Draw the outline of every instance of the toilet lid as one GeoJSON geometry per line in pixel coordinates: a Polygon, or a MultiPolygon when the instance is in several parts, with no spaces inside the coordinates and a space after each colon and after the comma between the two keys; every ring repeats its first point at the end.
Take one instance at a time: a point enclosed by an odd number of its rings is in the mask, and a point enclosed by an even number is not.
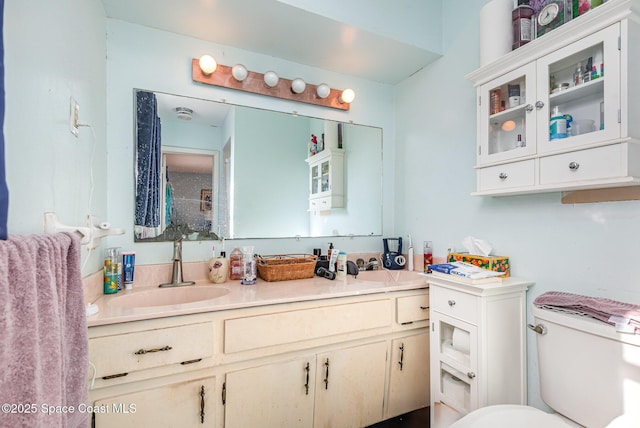
{"type": "Polygon", "coordinates": [[[495,405],[481,408],[470,413],[451,425],[450,428],[538,428],[542,427],[547,428],[568,428],[570,425],[553,415],[533,407],[518,405],[495,405]]]}

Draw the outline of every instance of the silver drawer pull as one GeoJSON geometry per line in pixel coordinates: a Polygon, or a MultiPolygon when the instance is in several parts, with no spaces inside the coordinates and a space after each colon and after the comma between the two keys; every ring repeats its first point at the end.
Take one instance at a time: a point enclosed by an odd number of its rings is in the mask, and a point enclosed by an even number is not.
{"type": "Polygon", "coordinates": [[[467,374],[468,378],[473,379],[477,376],[476,375],[474,372],[468,372],[467,374]]]}
{"type": "Polygon", "coordinates": [[[451,307],[455,306],[456,302],[455,300],[448,300],[448,305],[451,307]]]}
{"type": "Polygon", "coordinates": [[[580,165],[579,163],[575,162],[570,162],[568,166],[570,170],[575,171],[579,169],[580,165]]]}
{"type": "Polygon", "coordinates": [[[502,180],[503,180],[507,179],[508,175],[506,173],[502,172],[499,174],[499,178],[502,180]]]}

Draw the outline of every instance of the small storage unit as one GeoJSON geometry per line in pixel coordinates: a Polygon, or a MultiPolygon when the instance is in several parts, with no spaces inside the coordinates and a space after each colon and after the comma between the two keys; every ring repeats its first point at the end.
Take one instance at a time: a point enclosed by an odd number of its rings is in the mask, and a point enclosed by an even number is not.
{"type": "Polygon", "coordinates": [[[632,10],[632,0],[620,0],[608,2],[465,76],[477,87],[477,186],[475,195],[506,195],[629,186],[640,185],[640,163],[638,155],[638,141],[640,137],[639,104],[635,101],[640,94],[640,83],[633,77],[640,54],[640,45],[632,43],[640,34],[637,11],[632,10]],[[561,115],[560,123],[568,122],[568,133],[562,125],[556,126],[561,115]],[[588,73],[586,65],[592,65],[588,73]]]}
{"type": "Polygon", "coordinates": [[[526,291],[531,282],[515,278],[509,278],[481,284],[469,284],[455,278],[448,279],[434,276],[428,280],[430,287],[431,321],[430,344],[431,408],[431,420],[435,427],[444,412],[454,420],[480,407],[497,404],[526,404],[526,291]]]}

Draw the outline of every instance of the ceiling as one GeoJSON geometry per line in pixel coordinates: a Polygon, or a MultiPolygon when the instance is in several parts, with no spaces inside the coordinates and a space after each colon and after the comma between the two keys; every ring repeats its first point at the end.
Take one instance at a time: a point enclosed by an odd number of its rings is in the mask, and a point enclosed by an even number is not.
{"type": "Polygon", "coordinates": [[[102,0],[107,17],[258,53],[276,57],[302,64],[383,83],[397,84],[425,66],[439,58],[440,54],[388,36],[370,31],[275,0],[189,0],[177,2],[173,0],[102,0]]]}

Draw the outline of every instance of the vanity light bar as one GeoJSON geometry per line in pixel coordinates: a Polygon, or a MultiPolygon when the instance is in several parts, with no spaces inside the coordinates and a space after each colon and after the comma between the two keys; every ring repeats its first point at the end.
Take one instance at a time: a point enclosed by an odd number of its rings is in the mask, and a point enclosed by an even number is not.
{"type": "Polygon", "coordinates": [[[343,91],[329,88],[329,94],[324,98],[320,98],[317,93],[318,86],[321,86],[321,94],[326,91],[326,84],[319,85],[307,84],[301,93],[295,93],[292,89],[293,80],[280,78],[275,86],[270,87],[265,83],[263,74],[246,70],[247,74],[245,78],[240,81],[233,77],[232,68],[228,66],[217,64],[214,71],[210,74],[206,74],[201,70],[198,57],[192,60],[192,80],[196,82],[268,96],[316,105],[348,111],[350,108],[350,103],[342,100],[343,91]]]}

